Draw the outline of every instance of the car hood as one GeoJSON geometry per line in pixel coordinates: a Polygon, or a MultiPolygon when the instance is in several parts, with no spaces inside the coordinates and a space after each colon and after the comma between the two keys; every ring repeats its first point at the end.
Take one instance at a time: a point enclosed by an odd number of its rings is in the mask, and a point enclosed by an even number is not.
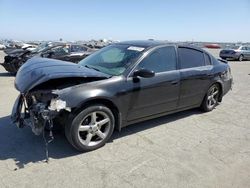
{"type": "Polygon", "coordinates": [[[36,86],[49,80],[61,78],[74,77],[80,77],[87,78],[91,77],[96,78],[106,78],[110,77],[110,75],[91,69],[75,64],[68,62],[57,60],[44,58],[40,58],[34,57],[29,60],[23,65],[21,67],[17,73],[15,81],[15,85],[16,89],[22,93],[26,93],[27,92],[36,86]]]}

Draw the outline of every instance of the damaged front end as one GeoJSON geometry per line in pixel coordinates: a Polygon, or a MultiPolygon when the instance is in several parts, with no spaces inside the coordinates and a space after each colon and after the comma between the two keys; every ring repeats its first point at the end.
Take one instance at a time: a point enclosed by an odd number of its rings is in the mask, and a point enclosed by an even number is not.
{"type": "MultiPolygon", "coordinates": [[[[71,108],[67,106],[67,102],[60,97],[59,91],[61,90],[85,83],[101,80],[107,78],[106,74],[71,63],[62,61],[43,58],[32,58],[23,65],[16,75],[15,84],[16,89],[21,93],[17,99],[12,111],[12,120],[20,128],[26,125],[30,126],[35,134],[37,135],[41,134],[47,123],[60,116],[62,112],[70,112],[71,108]]],[[[62,118],[66,118],[64,113],[62,118]]],[[[59,121],[63,122],[64,119],[59,121]]]]}
{"type": "Polygon", "coordinates": [[[51,129],[53,128],[53,120],[60,114],[62,110],[69,112],[71,111],[71,107],[67,107],[66,101],[60,100],[56,94],[53,94],[53,91],[46,91],[42,90],[44,91],[38,91],[32,92],[25,94],[20,94],[15,103],[13,109],[11,118],[12,118],[13,123],[15,123],[19,128],[23,128],[25,125],[30,126],[32,130],[35,135],[40,135],[43,131],[46,125],[47,126],[51,129]]]}
{"type": "Polygon", "coordinates": [[[8,72],[12,73],[16,73],[22,65],[26,62],[27,58],[26,56],[30,54],[30,52],[28,51],[24,51],[23,53],[17,54],[10,54],[5,56],[4,59],[4,63],[1,63],[1,64],[5,69],[8,72]]]}
{"type": "MultiPolygon", "coordinates": [[[[16,124],[20,128],[26,126],[30,126],[35,135],[43,135],[47,147],[48,143],[53,139],[52,129],[56,126],[56,129],[64,126],[70,114],[82,99],[81,97],[79,101],[74,99],[74,93],[71,92],[72,96],[69,96],[69,92],[83,84],[100,80],[107,79],[108,75],[89,68],[88,68],[75,64],[58,60],[54,60],[45,58],[35,58],[35,57],[28,60],[20,69],[17,73],[15,81],[15,87],[20,93],[14,105],[11,116],[12,122],[16,124]],[[47,141],[44,129],[47,128],[50,132],[50,141],[47,141]]],[[[78,96],[76,93],[75,97],[80,96],[81,92],[80,91],[78,96]]],[[[48,161],[48,151],[46,148],[47,158],[48,161]]]]}

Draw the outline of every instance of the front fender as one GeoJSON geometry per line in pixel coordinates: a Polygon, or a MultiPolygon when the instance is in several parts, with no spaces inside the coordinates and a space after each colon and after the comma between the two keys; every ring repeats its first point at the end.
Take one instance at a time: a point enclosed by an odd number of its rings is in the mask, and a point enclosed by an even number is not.
{"type": "Polygon", "coordinates": [[[59,96],[57,97],[59,98],[67,103],[67,107],[74,108],[80,108],[85,103],[92,100],[101,100],[99,99],[107,100],[111,102],[115,105],[117,106],[117,104],[115,100],[114,101],[115,95],[110,92],[106,91],[108,90],[93,88],[94,89],[88,88],[85,89],[81,88],[77,88],[71,87],[73,88],[67,88],[61,91],[54,91],[53,93],[59,96]]]}

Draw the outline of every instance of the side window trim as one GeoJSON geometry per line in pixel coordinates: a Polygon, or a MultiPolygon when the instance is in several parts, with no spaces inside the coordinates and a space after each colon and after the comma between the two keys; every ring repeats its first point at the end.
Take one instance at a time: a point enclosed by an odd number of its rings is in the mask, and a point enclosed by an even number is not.
{"type": "Polygon", "coordinates": [[[205,64],[204,66],[212,65],[212,60],[209,54],[205,52],[203,52],[204,56],[204,57],[205,62],[204,60],[205,64]],[[206,55],[209,59],[209,64],[206,63],[206,58],[205,57],[206,55]]]}

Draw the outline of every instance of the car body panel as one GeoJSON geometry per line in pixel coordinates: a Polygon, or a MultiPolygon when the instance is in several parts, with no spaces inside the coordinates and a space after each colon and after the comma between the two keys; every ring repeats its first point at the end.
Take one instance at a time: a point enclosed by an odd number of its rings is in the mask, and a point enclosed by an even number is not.
{"type": "Polygon", "coordinates": [[[190,106],[200,104],[207,90],[207,85],[210,85],[211,81],[212,70],[213,66],[209,65],[208,66],[196,67],[195,68],[181,69],[180,72],[181,81],[180,92],[179,107],[181,108],[186,106],[190,106]]]}
{"type": "Polygon", "coordinates": [[[133,96],[131,99],[127,119],[129,121],[137,119],[166,111],[170,111],[176,108],[178,103],[179,92],[180,86],[180,73],[178,69],[173,71],[158,73],[151,79],[145,78],[141,78],[138,82],[133,78],[129,78],[127,82],[132,85],[133,91],[132,90],[133,96]],[[157,97],[152,100],[152,96],[157,96],[157,97]]]}

